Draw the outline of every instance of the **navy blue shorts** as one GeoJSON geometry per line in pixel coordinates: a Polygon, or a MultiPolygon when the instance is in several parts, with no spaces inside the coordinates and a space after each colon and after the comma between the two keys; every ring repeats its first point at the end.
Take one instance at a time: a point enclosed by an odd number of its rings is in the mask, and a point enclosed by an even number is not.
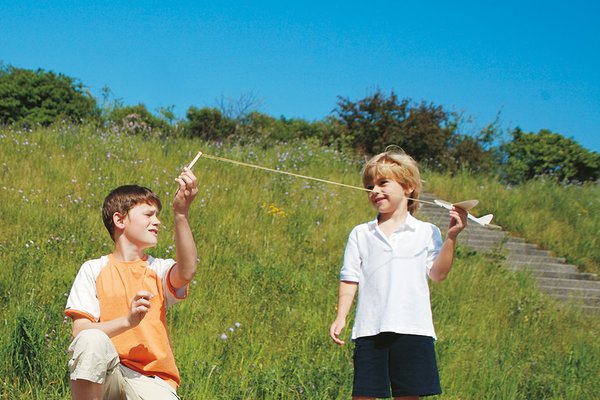
{"type": "Polygon", "coordinates": [[[428,336],[412,335],[385,332],[374,336],[358,338],[355,340],[354,359],[354,371],[353,396],[364,396],[384,398],[390,397],[390,387],[392,396],[424,396],[441,394],[441,390],[435,354],[434,339],[428,336]]]}

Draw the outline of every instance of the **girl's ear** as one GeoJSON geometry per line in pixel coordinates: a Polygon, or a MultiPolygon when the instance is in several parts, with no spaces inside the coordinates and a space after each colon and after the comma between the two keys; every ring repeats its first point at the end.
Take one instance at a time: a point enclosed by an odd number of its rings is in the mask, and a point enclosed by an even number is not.
{"type": "Polygon", "coordinates": [[[124,229],[125,224],[124,222],[127,215],[128,214],[124,214],[124,215],[118,212],[115,212],[112,217],[115,228],[124,229]]]}

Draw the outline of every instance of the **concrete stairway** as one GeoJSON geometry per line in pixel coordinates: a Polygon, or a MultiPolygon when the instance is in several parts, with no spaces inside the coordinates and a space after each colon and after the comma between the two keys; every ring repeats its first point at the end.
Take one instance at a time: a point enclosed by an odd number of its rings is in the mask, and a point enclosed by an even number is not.
{"type": "MultiPolygon", "coordinates": [[[[504,257],[504,263],[509,270],[529,272],[536,278],[539,288],[562,304],[574,304],[591,313],[600,314],[600,282],[595,274],[579,272],[577,266],[566,263],[564,258],[554,256],[550,251],[541,249],[536,245],[528,243],[499,229],[492,229],[469,221],[467,228],[461,234],[459,238],[459,245],[467,246],[478,252],[493,252],[504,257]]],[[[419,212],[420,218],[436,224],[444,234],[448,223],[448,210],[437,206],[423,203],[419,212]]],[[[423,194],[420,199],[433,202],[434,197],[429,194],[423,194]]]]}

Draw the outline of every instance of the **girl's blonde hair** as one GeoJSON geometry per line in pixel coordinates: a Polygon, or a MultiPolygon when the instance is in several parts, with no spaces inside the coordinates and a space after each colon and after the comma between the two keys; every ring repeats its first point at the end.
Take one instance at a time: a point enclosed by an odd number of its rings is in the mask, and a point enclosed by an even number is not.
{"type": "Polygon", "coordinates": [[[399,183],[403,188],[411,188],[412,192],[409,197],[408,206],[408,210],[413,216],[420,206],[420,202],[411,200],[413,199],[418,200],[422,187],[418,163],[401,149],[392,149],[376,155],[366,162],[362,170],[363,186],[366,188],[379,178],[386,178],[391,179],[399,183]]]}

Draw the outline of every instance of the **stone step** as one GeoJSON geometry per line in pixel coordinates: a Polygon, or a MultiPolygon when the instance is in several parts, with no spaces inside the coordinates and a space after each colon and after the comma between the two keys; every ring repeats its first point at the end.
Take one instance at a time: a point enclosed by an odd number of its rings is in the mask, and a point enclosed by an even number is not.
{"type": "Polygon", "coordinates": [[[510,265],[507,268],[512,271],[521,271],[530,273],[534,276],[538,277],[555,278],[562,279],[585,280],[596,280],[597,278],[596,274],[585,273],[581,273],[576,271],[558,270],[553,270],[541,267],[537,268],[523,268],[510,265]]]}
{"type": "Polygon", "coordinates": [[[571,264],[557,263],[546,263],[536,264],[525,262],[510,261],[510,263],[505,263],[507,267],[510,267],[518,270],[531,271],[541,270],[542,271],[560,272],[569,273],[579,273],[577,266],[571,264]]]}
{"type": "Polygon", "coordinates": [[[504,237],[494,236],[485,235],[485,234],[462,232],[458,239],[458,243],[468,243],[479,242],[483,244],[496,245],[503,243],[509,242],[514,243],[521,243],[523,242],[510,241],[504,237]]]}
{"type": "Polygon", "coordinates": [[[506,260],[516,267],[523,268],[545,268],[561,270],[565,270],[579,271],[579,268],[575,265],[571,264],[567,264],[565,261],[558,258],[551,257],[548,261],[545,257],[539,259],[523,258],[523,260],[519,260],[516,258],[506,260]]]}
{"type": "Polygon", "coordinates": [[[550,251],[537,248],[537,246],[529,244],[510,244],[512,243],[504,244],[493,244],[475,240],[467,242],[465,245],[472,248],[486,252],[497,252],[501,254],[520,255],[530,257],[535,257],[552,259],[553,255],[550,251]]]}
{"type": "Polygon", "coordinates": [[[538,284],[547,287],[568,288],[588,290],[596,291],[600,297],[600,281],[593,280],[577,279],[566,279],[556,278],[540,277],[537,278],[538,284]]]}
{"type": "Polygon", "coordinates": [[[566,259],[561,257],[541,256],[522,254],[509,253],[506,257],[507,261],[512,262],[519,262],[533,264],[547,264],[566,263],[566,259]]]}
{"type": "Polygon", "coordinates": [[[496,238],[484,237],[472,234],[472,235],[459,236],[458,240],[478,245],[492,244],[496,246],[503,247],[510,249],[518,249],[522,248],[534,250],[538,250],[542,251],[546,253],[550,253],[549,251],[541,249],[536,245],[525,242],[521,242],[509,240],[502,238],[496,238]]]}
{"type": "Polygon", "coordinates": [[[510,244],[515,246],[518,245],[527,244],[523,239],[515,238],[504,235],[500,236],[495,234],[483,234],[471,232],[472,233],[464,232],[459,236],[459,242],[465,242],[469,243],[474,242],[488,243],[496,245],[506,244],[510,244]]]}

